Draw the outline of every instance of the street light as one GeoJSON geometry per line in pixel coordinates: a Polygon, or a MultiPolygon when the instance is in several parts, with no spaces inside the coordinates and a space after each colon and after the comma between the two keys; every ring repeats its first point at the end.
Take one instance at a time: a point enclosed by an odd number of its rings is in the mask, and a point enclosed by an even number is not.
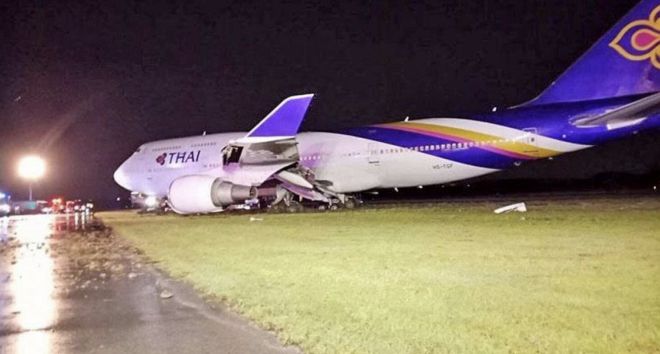
{"type": "Polygon", "coordinates": [[[26,179],[29,183],[29,200],[32,201],[32,183],[40,179],[45,174],[46,166],[45,161],[38,156],[34,155],[24,156],[19,162],[18,167],[18,173],[21,178],[26,179]]]}

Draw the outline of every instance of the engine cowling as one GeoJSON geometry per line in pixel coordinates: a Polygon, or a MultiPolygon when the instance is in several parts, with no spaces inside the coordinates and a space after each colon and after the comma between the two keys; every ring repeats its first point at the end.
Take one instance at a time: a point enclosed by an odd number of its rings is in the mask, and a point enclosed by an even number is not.
{"type": "Polygon", "coordinates": [[[178,213],[182,214],[205,213],[209,213],[221,211],[224,207],[233,204],[240,203],[257,196],[257,190],[255,187],[238,185],[227,182],[215,177],[202,175],[191,175],[178,178],[171,183],[168,194],[169,205],[178,213]]]}

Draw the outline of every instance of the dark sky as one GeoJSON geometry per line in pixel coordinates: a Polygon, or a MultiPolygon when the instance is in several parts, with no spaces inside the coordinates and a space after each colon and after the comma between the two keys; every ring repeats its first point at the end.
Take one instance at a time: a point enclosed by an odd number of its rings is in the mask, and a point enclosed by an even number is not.
{"type": "MultiPolygon", "coordinates": [[[[11,189],[18,198],[24,194],[24,185],[15,177],[14,166],[19,155],[38,150],[49,160],[49,177],[38,188],[39,196],[59,194],[89,198],[112,197],[122,191],[112,180],[112,172],[138,145],[146,141],[201,133],[250,129],[285,96],[310,92],[318,94],[304,124],[304,130],[332,130],[411,117],[454,116],[486,111],[494,105],[509,106],[533,98],[637,2],[633,1],[465,1],[397,2],[382,1],[333,3],[250,1],[223,2],[76,1],[2,2],[0,10],[7,18],[0,24],[2,32],[0,67],[0,188],[11,189]]],[[[652,133],[620,143],[526,171],[525,175],[570,173],[582,175],[614,169],[643,172],[658,161],[657,145],[649,147],[660,135],[652,133]],[[641,159],[630,164],[629,159],[642,155],[641,159]]]]}

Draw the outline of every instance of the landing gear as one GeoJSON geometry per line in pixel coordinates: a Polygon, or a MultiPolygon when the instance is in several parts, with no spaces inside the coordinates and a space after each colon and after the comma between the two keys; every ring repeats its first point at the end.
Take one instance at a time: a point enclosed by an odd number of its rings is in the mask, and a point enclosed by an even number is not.
{"type": "Polygon", "coordinates": [[[302,212],[304,209],[302,202],[303,197],[307,198],[309,203],[316,206],[319,211],[324,211],[328,210],[333,211],[341,209],[354,209],[358,207],[362,204],[362,200],[356,195],[350,195],[335,193],[329,190],[321,188],[316,191],[317,195],[294,194],[294,193],[278,184],[275,191],[275,199],[269,208],[270,211],[277,212],[284,212],[295,213],[302,212]]]}
{"type": "Polygon", "coordinates": [[[353,209],[357,208],[362,205],[363,201],[356,196],[352,195],[340,195],[338,200],[336,200],[338,205],[343,208],[348,209],[353,209]]]}
{"type": "Polygon", "coordinates": [[[346,209],[353,209],[359,207],[362,203],[362,201],[356,197],[354,196],[347,196],[343,204],[346,209]]]}
{"type": "Polygon", "coordinates": [[[295,201],[291,201],[288,206],[283,202],[271,205],[268,210],[271,212],[278,213],[298,213],[304,211],[304,206],[299,202],[295,201]]]}
{"type": "Polygon", "coordinates": [[[292,213],[298,213],[303,211],[304,209],[303,205],[299,202],[295,201],[290,201],[289,205],[286,208],[287,212],[292,213]]]}
{"type": "Polygon", "coordinates": [[[274,202],[270,205],[270,211],[277,212],[284,212],[295,213],[302,212],[304,209],[303,205],[298,201],[294,200],[294,195],[289,191],[285,189],[278,186],[276,193],[276,198],[274,202]]]}
{"type": "Polygon", "coordinates": [[[268,212],[277,213],[282,213],[286,211],[286,207],[288,207],[282,202],[275,204],[270,204],[267,210],[268,212]]]}
{"type": "Polygon", "coordinates": [[[343,209],[354,209],[358,207],[362,204],[362,201],[358,198],[354,196],[338,195],[338,198],[334,198],[330,199],[330,202],[322,207],[319,207],[319,210],[324,210],[328,209],[332,211],[343,209]]]}

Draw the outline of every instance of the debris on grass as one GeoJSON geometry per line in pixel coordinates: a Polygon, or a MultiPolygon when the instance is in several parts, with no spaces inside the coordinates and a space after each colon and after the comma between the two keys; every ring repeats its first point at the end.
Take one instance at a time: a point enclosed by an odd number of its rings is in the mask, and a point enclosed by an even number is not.
{"type": "Polygon", "coordinates": [[[494,214],[499,214],[513,212],[527,212],[527,208],[525,203],[523,202],[521,203],[517,203],[501,207],[494,210],[494,214]]]}

